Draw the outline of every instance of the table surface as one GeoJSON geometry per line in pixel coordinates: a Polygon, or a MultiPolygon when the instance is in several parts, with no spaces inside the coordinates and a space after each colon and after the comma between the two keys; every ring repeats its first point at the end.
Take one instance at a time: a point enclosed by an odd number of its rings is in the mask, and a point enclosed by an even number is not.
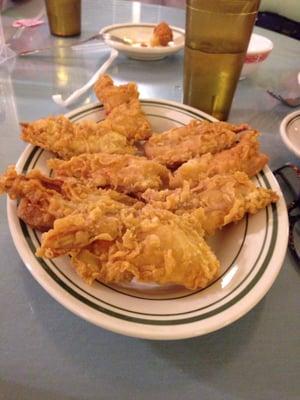
{"type": "MultiPolygon", "coordinates": [[[[0,399],[62,399],[66,400],[99,399],[210,399],[214,400],[255,399],[299,399],[300,339],[299,269],[288,252],[281,271],[271,289],[261,302],[243,318],[228,327],[208,335],[187,340],[165,342],[141,340],[118,335],[94,326],[72,314],[50,297],[32,277],[17,254],[8,229],[6,213],[6,200],[4,195],[0,200],[0,272],[0,399]]],[[[84,84],[107,56],[107,51],[92,45],[89,50],[52,52],[13,60],[0,66],[0,171],[4,170],[8,164],[15,163],[25,146],[19,139],[19,121],[32,120],[46,115],[67,112],[51,100],[51,94],[61,93],[65,96],[84,84]]],[[[261,131],[262,148],[270,155],[270,167],[275,168],[289,161],[297,162],[296,158],[282,144],[279,133],[279,122],[292,110],[280,104],[264,92],[268,88],[292,94],[299,90],[295,79],[299,71],[300,45],[296,40],[268,31],[255,28],[256,32],[261,33],[273,40],[274,50],[262,67],[251,77],[239,82],[229,121],[249,123],[261,131]]],[[[120,56],[108,71],[118,83],[134,80],[138,83],[142,98],[161,98],[182,101],[182,67],[183,53],[154,62],[139,62],[120,56]]],[[[157,22],[163,20],[184,28],[184,10],[151,5],[141,5],[137,2],[84,0],[82,37],[87,37],[107,24],[131,21],[157,22]]],[[[2,17],[6,38],[16,37],[15,43],[35,47],[48,43],[67,43],[78,40],[53,38],[49,35],[47,25],[29,29],[14,29],[10,26],[13,19],[38,15],[42,8],[41,0],[33,0],[9,10],[2,17]]],[[[94,95],[90,92],[71,108],[95,101],[94,95]]]]}

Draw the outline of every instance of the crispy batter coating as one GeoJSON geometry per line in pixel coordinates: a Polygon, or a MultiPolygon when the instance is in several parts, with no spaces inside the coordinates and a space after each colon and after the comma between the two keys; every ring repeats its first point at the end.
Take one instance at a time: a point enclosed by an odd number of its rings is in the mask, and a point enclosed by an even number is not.
{"type": "Polygon", "coordinates": [[[109,127],[89,121],[82,122],[75,124],[65,117],[61,115],[62,116],[50,117],[38,120],[31,123],[21,123],[22,131],[21,138],[25,141],[51,151],[63,158],[68,159],[75,155],[86,153],[92,153],[101,152],[121,154],[127,153],[131,154],[135,151],[134,147],[130,146],[125,136],[119,133],[114,131],[109,127]]]}
{"type": "Polygon", "coordinates": [[[109,186],[125,193],[131,193],[144,192],[147,188],[160,189],[168,186],[170,172],[166,167],[154,161],[149,160],[144,157],[133,156],[129,155],[116,155],[99,153],[97,154],[85,154],[71,158],[71,160],[65,161],[57,159],[52,159],[48,161],[49,168],[54,170],[55,176],[63,179],[66,177],[75,177],[85,183],[101,187],[109,186]]]}
{"type": "Polygon", "coordinates": [[[141,197],[153,206],[162,209],[166,209],[181,215],[187,213],[191,215],[196,226],[200,226],[207,234],[211,235],[217,230],[230,223],[242,219],[246,213],[255,214],[261,209],[278,200],[278,195],[271,190],[255,186],[245,173],[239,172],[231,174],[216,175],[210,178],[203,179],[197,187],[190,189],[187,183],[182,188],[160,191],[148,190],[143,193],[141,197]]]}
{"type": "Polygon", "coordinates": [[[61,193],[62,187],[62,181],[42,177],[38,171],[32,171],[27,177],[23,175],[18,175],[14,167],[10,166],[7,170],[0,178],[0,194],[6,192],[11,199],[21,199],[18,208],[18,216],[31,227],[39,230],[43,232],[52,227],[55,219],[60,218],[76,210],[76,206],[70,202],[68,202],[66,197],[61,193]]]}
{"type": "Polygon", "coordinates": [[[269,160],[267,156],[259,151],[258,132],[250,131],[243,134],[240,140],[236,145],[229,149],[227,149],[215,154],[208,153],[203,155],[200,157],[191,159],[179,167],[174,173],[170,183],[170,188],[182,187],[185,181],[187,181],[191,188],[197,186],[202,179],[218,174],[231,173],[237,171],[245,172],[250,177],[255,175],[266,165],[269,160]]]}
{"type": "Polygon", "coordinates": [[[11,199],[19,199],[18,216],[31,227],[40,231],[44,232],[52,228],[54,221],[72,213],[84,207],[92,206],[104,198],[110,199],[128,206],[132,206],[138,204],[136,200],[125,195],[112,190],[98,190],[85,184],[81,184],[76,180],[72,178],[68,178],[63,180],[46,177],[37,170],[33,170],[26,175],[18,174],[14,166],[10,166],[4,174],[0,178],[0,194],[7,193],[11,199]]]}
{"type": "Polygon", "coordinates": [[[105,74],[100,77],[97,81],[94,86],[94,91],[96,96],[99,100],[104,106],[105,110],[108,114],[115,108],[125,103],[128,103],[132,100],[137,100],[139,96],[137,85],[133,82],[119,86],[115,86],[113,81],[110,76],[105,74]]]}
{"type": "Polygon", "coordinates": [[[104,197],[91,207],[83,207],[83,209],[55,221],[53,229],[43,235],[42,246],[38,253],[40,256],[44,256],[48,258],[52,258],[69,253],[71,250],[83,247],[91,243],[95,240],[99,240],[114,241],[121,233],[121,226],[119,222],[121,210],[129,207],[110,198],[104,197]]]}
{"type": "Polygon", "coordinates": [[[178,166],[188,160],[206,153],[215,153],[232,146],[238,139],[236,133],[240,132],[248,128],[248,125],[233,125],[223,122],[216,122],[212,123],[207,121],[200,121],[194,120],[187,125],[167,131],[160,134],[152,135],[144,147],[146,156],[170,167],[178,166]]]}
{"type": "Polygon", "coordinates": [[[141,108],[140,102],[137,100],[131,100],[131,101],[120,105],[114,108],[110,113],[107,118],[99,123],[103,128],[113,131],[117,132],[125,136],[131,142],[148,139],[152,133],[152,129],[150,124],[146,116],[141,108]]]}
{"type": "Polygon", "coordinates": [[[152,47],[159,46],[168,46],[168,43],[172,41],[173,39],[173,34],[172,30],[169,25],[165,22],[161,22],[154,28],[150,43],[152,47]]]}
{"type": "Polygon", "coordinates": [[[218,275],[219,263],[215,256],[201,236],[184,217],[177,216],[165,210],[158,210],[148,206],[140,210],[134,210],[130,208],[116,209],[114,214],[113,210],[101,205],[91,211],[70,216],[56,221],[54,225],[54,229],[43,235],[41,248],[37,255],[51,258],[63,254],[71,254],[72,263],[75,267],[78,274],[90,284],[96,279],[106,283],[119,283],[130,281],[134,278],[143,282],[154,282],[160,284],[178,284],[190,289],[204,288],[218,275]]]}
{"type": "MultiPolygon", "coordinates": [[[[136,85],[132,83],[115,87],[111,78],[105,74],[95,85],[95,92],[107,112],[107,118],[99,123],[87,122],[73,123],[63,116],[51,117],[22,124],[22,139],[55,153],[64,160],[54,159],[49,161],[49,167],[54,170],[54,178],[45,176],[40,171],[31,171],[26,175],[18,174],[13,166],[0,176],[0,194],[6,193],[13,199],[19,200],[18,216],[30,226],[43,232],[41,248],[37,252],[38,256],[50,258],[68,254],[78,274],[90,284],[96,279],[106,283],[120,283],[134,280],[162,284],[178,284],[192,290],[205,287],[217,278],[219,271],[219,262],[203,238],[232,222],[238,221],[247,213],[253,214],[278,199],[277,193],[264,188],[257,188],[247,175],[253,176],[267,163],[267,156],[260,153],[257,139],[258,133],[245,124],[233,125],[222,122],[193,121],[186,126],[175,128],[161,134],[152,135],[151,126],[142,110],[136,85]],[[148,158],[131,155],[138,151],[132,143],[147,140],[143,148],[148,158]],[[174,169],[182,164],[173,174],[166,167],[174,169]]],[[[163,23],[154,30],[160,45],[167,45],[171,33],[163,23]]]]}

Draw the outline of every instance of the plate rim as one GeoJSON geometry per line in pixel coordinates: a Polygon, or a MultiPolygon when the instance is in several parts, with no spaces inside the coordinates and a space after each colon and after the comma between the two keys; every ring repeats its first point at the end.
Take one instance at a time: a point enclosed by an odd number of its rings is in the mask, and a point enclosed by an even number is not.
{"type": "MultiPolygon", "coordinates": [[[[160,326],[159,331],[156,326],[138,324],[131,322],[125,322],[116,318],[111,319],[102,313],[100,315],[100,319],[104,317],[104,323],[99,323],[99,314],[90,311],[80,300],[76,300],[59,285],[56,283],[48,282],[49,276],[45,277],[46,272],[31,265],[35,262],[38,263],[37,259],[28,252],[28,244],[23,236],[17,240],[17,237],[13,234],[15,222],[21,222],[16,215],[16,201],[7,198],[7,209],[9,228],[16,248],[20,256],[26,267],[37,281],[45,290],[49,294],[68,310],[93,324],[117,333],[130,336],[147,339],[164,340],[172,340],[183,339],[203,335],[220,329],[239,319],[254,307],[264,296],[267,293],[274,282],[282,266],[286,251],[288,236],[288,226],[286,209],[284,201],[280,201],[281,212],[285,214],[281,216],[285,221],[278,232],[276,240],[280,242],[280,246],[275,247],[271,260],[277,253],[275,267],[266,275],[266,270],[253,288],[235,304],[228,309],[212,317],[214,320],[207,329],[203,329],[203,323],[211,318],[206,318],[204,321],[186,324],[192,328],[185,330],[177,329],[170,330],[170,325],[160,326]],[[222,317],[222,322],[218,321],[223,313],[227,318],[222,317]],[[253,296],[253,289],[260,290],[253,296]],[[20,242],[27,244],[23,247],[20,242]],[[78,301],[80,301],[80,306],[78,306],[78,301]]],[[[191,112],[195,115],[212,121],[216,119],[205,113],[194,108],[182,104],[178,102],[161,99],[146,99],[141,100],[142,104],[148,102],[156,104],[161,103],[171,106],[176,106],[176,111],[185,110],[191,112]]],[[[77,114],[90,110],[101,107],[101,103],[93,103],[75,109],[64,115],[70,119],[77,114]]],[[[17,166],[25,162],[27,155],[35,146],[29,144],[21,154],[18,160],[17,166]]],[[[276,179],[269,168],[265,168],[266,173],[271,175],[277,185],[277,190],[282,193],[276,179]]],[[[279,207],[278,203],[275,207],[279,207]]],[[[270,268],[268,264],[267,270],[270,268]]]]}
{"type": "Polygon", "coordinates": [[[292,121],[294,118],[299,117],[300,119],[300,109],[299,109],[285,116],[283,120],[281,121],[280,126],[280,133],[282,140],[288,149],[292,152],[297,156],[300,157],[300,148],[298,149],[295,147],[289,139],[287,133],[288,126],[292,121]]]}

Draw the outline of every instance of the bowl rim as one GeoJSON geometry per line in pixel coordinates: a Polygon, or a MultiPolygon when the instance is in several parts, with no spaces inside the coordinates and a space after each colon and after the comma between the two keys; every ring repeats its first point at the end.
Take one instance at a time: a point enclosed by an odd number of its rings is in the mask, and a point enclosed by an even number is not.
{"type": "Polygon", "coordinates": [[[267,38],[267,37],[256,33],[252,33],[251,37],[256,37],[265,41],[266,45],[266,46],[264,50],[254,50],[256,49],[251,50],[247,50],[246,56],[252,55],[263,54],[267,54],[271,52],[274,46],[274,45],[271,39],[267,38]]]}
{"type": "Polygon", "coordinates": [[[288,149],[292,152],[297,156],[300,157],[300,149],[296,148],[293,143],[289,138],[287,132],[289,124],[296,118],[300,118],[300,110],[297,110],[291,113],[290,113],[284,117],[280,124],[280,133],[282,140],[288,149]]]}

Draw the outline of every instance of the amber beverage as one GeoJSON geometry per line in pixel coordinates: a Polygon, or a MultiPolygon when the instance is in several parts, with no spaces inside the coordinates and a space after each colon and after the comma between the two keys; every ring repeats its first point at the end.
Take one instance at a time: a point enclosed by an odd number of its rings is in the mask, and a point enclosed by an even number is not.
{"type": "Polygon", "coordinates": [[[81,0],[45,0],[46,7],[50,30],[51,34],[58,36],[66,37],[79,35],[81,32],[81,0]]]}
{"type": "Polygon", "coordinates": [[[184,103],[190,105],[208,113],[221,120],[227,119],[249,42],[259,5],[260,0],[187,0],[186,19],[186,34],[184,68],[184,103]]]}

